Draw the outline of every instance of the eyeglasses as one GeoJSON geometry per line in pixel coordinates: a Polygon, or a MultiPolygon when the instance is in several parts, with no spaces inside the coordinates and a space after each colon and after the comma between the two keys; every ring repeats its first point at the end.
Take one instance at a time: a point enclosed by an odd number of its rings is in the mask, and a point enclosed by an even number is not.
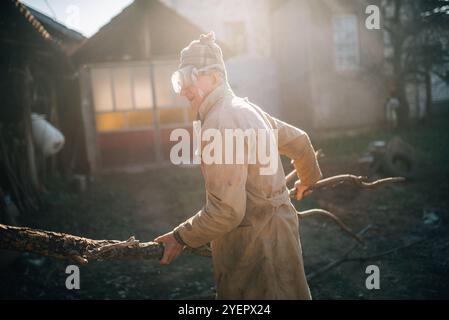
{"type": "Polygon", "coordinates": [[[180,94],[183,88],[193,85],[196,83],[199,74],[212,69],[218,69],[222,67],[219,65],[211,65],[206,67],[198,69],[193,66],[187,66],[180,69],[176,71],[172,74],[171,80],[173,88],[176,94],[180,94]]]}
{"type": "Polygon", "coordinates": [[[194,84],[196,82],[198,74],[198,70],[195,67],[191,66],[187,66],[185,67],[180,69],[174,72],[171,78],[172,85],[174,90],[176,94],[180,94],[182,88],[187,87],[194,84]]]}

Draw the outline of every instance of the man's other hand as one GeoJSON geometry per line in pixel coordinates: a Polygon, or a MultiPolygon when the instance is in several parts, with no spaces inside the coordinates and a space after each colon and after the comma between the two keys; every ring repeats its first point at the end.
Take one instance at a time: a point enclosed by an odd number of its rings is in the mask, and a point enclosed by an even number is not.
{"type": "Polygon", "coordinates": [[[162,259],[160,260],[160,264],[164,265],[168,265],[169,264],[179,256],[183,250],[184,246],[179,243],[178,242],[175,238],[173,234],[173,232],[169,232],[154,239],[153,241],[159,243],[163,244],[164,248],[164,251],[162,259]]]}
{"type": "Polygon", "coordinates": [[[300,180],[298,180],[295,182],[296,194],[295,196],[296,200],[300,200],[307,196],[311,193],[311,190],[307,190],[309,189],[309,186],[302,185],[300,180]]]}

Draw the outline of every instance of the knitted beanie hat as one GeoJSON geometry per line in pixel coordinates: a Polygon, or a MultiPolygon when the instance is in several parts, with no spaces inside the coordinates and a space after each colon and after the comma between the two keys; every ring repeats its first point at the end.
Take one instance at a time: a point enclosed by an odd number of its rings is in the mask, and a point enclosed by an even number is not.
{"type": "Polygon", "coordinates": [[[194,40],[186,47],[181,51],[181,55],[179,69],[190,65],[195,67],[199,69],[207,67],[214,68],[221,71],[227,80],[227,77],[222,51],[218,44],[216,44],[215,39],[215,35],[213,31],[212,31],[207,34],[202,34],[199,40],[194,40]]]}

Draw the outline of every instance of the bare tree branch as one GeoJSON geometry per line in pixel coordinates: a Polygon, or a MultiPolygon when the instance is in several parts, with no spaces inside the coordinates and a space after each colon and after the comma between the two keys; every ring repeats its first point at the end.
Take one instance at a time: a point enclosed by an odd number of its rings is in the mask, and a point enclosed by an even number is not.
{"type": "MultiPolygon", "coordinates": [[[[359,187],[369,189],[376,188],[383,185],[391,183],[401,182],[405,181],[405,177],[390,177],[373,181],[374,182],[367,182],[368,177],[361,176],[357,176],[350,174],[343,174],[334,176],[320,180],[315,184],[307,190],[313,191],[319,189],[333,187],[340,184],[345,182],[349,182],[359,187]]],[[[290,189],[290,196],[295,197],[296,192],[296,188],[290,189]]],[[[290,179],[292,179],[296,170],[294,170],[286,176],[290,179]]]]}
{"type": "MultiPolygon", "coordinates": [[[[37,254],[66,260],[70,260],[80,264],[85,264],[90,260],[130,260],[153,259],[161,259],[163,252],[163,246],[154,242],[141,242],[132,237],[125,241],[111,240],[95,240],[62,233],[41,230],[23,227],[17,227],[0,224],[0,249],[32,252],[37,254]]],[[[195,254],[203,256],[210,256],[210,251],[207,247],[203,247],[196,249],[185,248],[186,250],[195,254]]]]}

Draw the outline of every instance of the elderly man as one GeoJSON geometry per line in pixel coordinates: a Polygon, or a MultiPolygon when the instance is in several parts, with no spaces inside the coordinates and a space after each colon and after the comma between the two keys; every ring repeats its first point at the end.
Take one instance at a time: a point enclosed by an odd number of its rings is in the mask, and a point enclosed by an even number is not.
{"type": "Polygon", "coordinates": [[[158,237],[154,241],[164,244],[164,254],[159,263],[168,265],[180,254],[185,246],[196,248],[211,242],[214,273],[218,299],[310,299],[311,297],[304,270],[296,211],[289,198],[283,169],[280,163],[279,154],[283,154],[292,159],[300,180],[296,181],[297,199],[301,199],[306,189],[322,177],[313,147],[306,133],[271,116],[247,100],[235,96],[228,83],[221,49],[215,42],[215,34],[209,33],[192,42],[181,51],[181,63],[172,80],[175,91],[188,99],[203,128],[228,129],[254,129],[277,130],[277,155],[279,164],[273,174],[261,175],[260,162],[227,164],[201,164],[206,190],[206,203],[200,211],[168,233],[158,237]]]}

